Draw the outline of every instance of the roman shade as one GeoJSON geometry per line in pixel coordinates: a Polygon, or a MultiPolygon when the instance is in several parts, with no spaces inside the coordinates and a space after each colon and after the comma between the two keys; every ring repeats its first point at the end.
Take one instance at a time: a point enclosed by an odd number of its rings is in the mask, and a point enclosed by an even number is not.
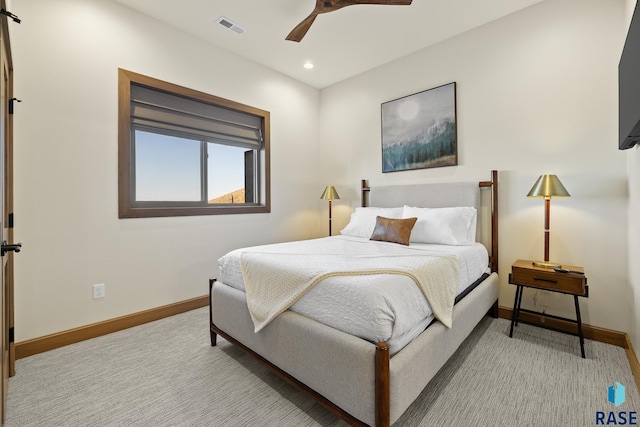
{"type": "Polygon", "coordinates": [[[172,135],[183,136],[188,136],[199,140],[257,150],[263,148],[263,137],[261,129],[261,117],[247,113],[216,106],[192,99],[163,92],[135,84],[131,84],[131,112],[132,128],[160,130],[172,135]]]}

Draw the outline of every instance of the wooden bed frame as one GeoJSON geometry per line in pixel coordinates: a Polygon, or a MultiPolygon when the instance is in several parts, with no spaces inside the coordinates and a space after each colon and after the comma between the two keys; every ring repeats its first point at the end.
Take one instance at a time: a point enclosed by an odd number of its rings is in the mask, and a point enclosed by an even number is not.
{"type": "MultiPolygon", "coordinates": [[[[210,323],[211,345],[216,346],[217,334],[237,346],[269,368],[287,382],[313,398],[321,405],[351,425],[358,426],[365,426],[369,424],[358,419],[287,371],[287,366],[279,366],[268,359],[269,355],[267,350],[258,345],[253,348],[245,344],[239,339],[226,332],[214,323],[214,290],[217,279],[210,279],[210,323]]],[[[375,411],[374,422],[377,427],[389,426],[391,417],[391,391],[390,356],[388,347],[385,342],[375,344],[375,360],[371,361],[375,371],[374,375],[375,411]]],[[[491,286],[495,287],[495,300],[489,307],[487,314],[497,317],[498,313],[497,287],[498,255],[498,171],[492,171],[492,177],[490,181],[480,181],[478,187],[490,189],[491,193],[490,206],[490,244],[485,244],[489,250],[489,264],[492,274],[488,280],[492,280],[491,286]]],[[[362,206],[366,206],[370,189],[365,180],[362,180],[362,206]]],[[[424,384],[425,388],[428,382],[446,362],[448,356],[444,361],[435,366],[433,374],[424,384]]],[[[314,322],[322,327],[335,331],[334,329],[299,315],[307,322],[314,322]]],[[[456,338],[454,350],[466,339],[467,333],[463,338],[456,338]]],[[[327,372],[331,371],[331,364],[327,361],[324,367],[327,372]]],[[[242,331],[241,336],[248,336],[246,331],[242,331]]],[[[468,327],[470,333],[475,323],[468,327]]],[[[321,359],[313,363],[324,363],[321,359]]],[[[425,329],[424,335],[432,327],[425,329]]],[[[401,349],[394,357],[403,352],[401,349]]],[[[291,312],[285,312],[291,315],[296,316],[291,312]]],[[[344,334],[338,330],[337,333],[344,334]]]]}

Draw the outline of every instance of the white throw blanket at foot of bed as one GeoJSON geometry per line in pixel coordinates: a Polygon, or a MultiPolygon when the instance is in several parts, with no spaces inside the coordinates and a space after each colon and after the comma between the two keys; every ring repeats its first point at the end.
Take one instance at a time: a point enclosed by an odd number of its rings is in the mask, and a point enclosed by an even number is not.
{"type": "Polygon", "coordinates": [[[414,280],[427,299],[436,318],[446,326],[451,328],[452,314],[455,297],[459,264],[457,256],[432,253],[391,244],[382,254],[375,251],[369,252],[361,248],[356,252],[328,253],[320,251],[316,253],[288,251],[284,248],[280,251],[265,251],[258,248],[246,249],[241,254],[241,268],[247,296],[247,303],[255,328],[255,333],[259,331],[278,315],[285,311],[317,283],[327,277],[382,274],[394,274],[407,276],[414,280]]]}

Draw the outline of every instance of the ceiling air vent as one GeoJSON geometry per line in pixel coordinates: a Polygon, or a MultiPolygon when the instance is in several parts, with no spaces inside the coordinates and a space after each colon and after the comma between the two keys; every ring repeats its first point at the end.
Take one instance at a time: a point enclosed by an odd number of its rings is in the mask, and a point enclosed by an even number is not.
{"type": "Polygon", "coordinates": [[[244,34],[246,30],[225,17],[222,16],[218,18],[216,22],[230,30],[240,35],[244,34]]]}

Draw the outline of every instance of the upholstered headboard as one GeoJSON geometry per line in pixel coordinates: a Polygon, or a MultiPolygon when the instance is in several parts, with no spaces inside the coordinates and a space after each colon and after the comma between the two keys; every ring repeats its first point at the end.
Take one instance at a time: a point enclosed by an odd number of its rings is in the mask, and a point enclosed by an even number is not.
{"type": "Polygon", "coordinates": [[[435,208],[464,206],[475,207],[478,213],[477,230],[477,241],[485,245],[490,255],[490,266],[493,271],[498,271],[498,175],[497,171],[492,171],[491,181],[447,183],[436,183],[401,185],[370,187],[366,180],[362,180],[362,206],[391,207],[409,206],[435,208]]]}
{"type": "Polygon", "coordinates": [[[386,207],[394,207],[406,205],[418,207],[426,207],[433,208],[467,206],[470,207],[480,208],[480,189],[477,182],[467,183],[418,184],[408,185],[372,187],[369,192],[369,206],[386,207]]]}

